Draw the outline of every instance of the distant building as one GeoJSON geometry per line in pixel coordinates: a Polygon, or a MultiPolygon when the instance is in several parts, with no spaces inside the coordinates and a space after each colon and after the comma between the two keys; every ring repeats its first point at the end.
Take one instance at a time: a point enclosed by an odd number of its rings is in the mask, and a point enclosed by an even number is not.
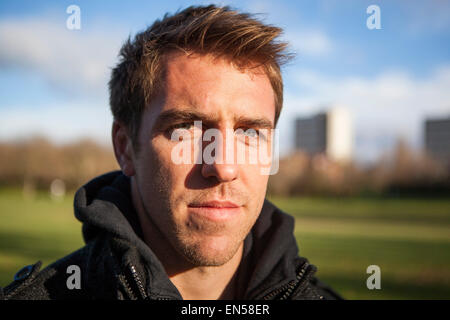
{"type": "Polygon", "coordinates": [[[425,148],[428,153],[435,158],[445,163],[450,163],[450,117],[446,118],[436,119],[427,119],[425,122],[425,148]]]}
{"type": "Polygon", "coordinates": [[[305,118],[300,118],[296,120],[295,129],[295,149],[304,151],[312,155],[322,153],[334,160],[341,161],[348,161],[352,159],[353,137],[351,119],[349,112],[345,109],[341,108],[334,108],[326,112],[320,113],[311,117],[305,118]]]}

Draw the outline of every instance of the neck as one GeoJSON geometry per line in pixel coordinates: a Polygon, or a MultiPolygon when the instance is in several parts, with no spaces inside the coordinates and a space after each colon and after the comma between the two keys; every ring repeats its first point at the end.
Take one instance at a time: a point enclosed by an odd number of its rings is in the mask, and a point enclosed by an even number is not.
{"type": "Polygon", "coordinates": [[[236,274],[242,258],[243,248],[243,242],[233,257],[227,262],[220,266],[196,266],[192,264],[173,247],[163,234],[152,221],[150,214],[145,208],[142,202],[134,179],[131,179],[131,186],[132,200],[137,212],[145,242],[156,255],[164,267],[169,278],[185,300],[203,300],[232,299],[236,299],[236,274]]]}
{"type": "Polygon", "coordinates": [[[236,297],[236,278],[237,270],[241,261],[243,249],[243,245],[241,245],[233,258],[223,265],[219,266],[205,267],[199,266],[188,269],[183,272],[170,276],[171,280],[180,292],[184,299],[200,300],[235,299],[236,297]]]}

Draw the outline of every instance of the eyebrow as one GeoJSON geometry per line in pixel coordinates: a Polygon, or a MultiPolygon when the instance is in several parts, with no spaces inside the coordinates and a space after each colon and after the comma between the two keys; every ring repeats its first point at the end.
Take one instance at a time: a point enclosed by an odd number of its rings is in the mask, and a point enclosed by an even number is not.
{"type": "Polygon", "coordinates": [[[264,117],[256,118],[252,118],[240,116],[240,117],[235,118],[235,123],[241,126],[249,127],[250,128],[267,129],[271,129],[274,127],[272,121],[264,117]]]}
{"type": "Polygon", "coordinates": [[[152,131],[156,132],[161,131],[166,126],[175,123],[184,121],[188,122],[195,121],[199,120],[208,124],[215,122],[216,119],[212,118],[208,115],[199,111],[190,109],[188,110],[182,110],[170,109],[172,110],[167,110],[159,114],[156,120],[152,131]]]}
{"type": "MultiPolygon", "coordinates": [[[[175,123],[184,121],[188,122],[192,121],[201,121],[207,125],[211,126],[215,123],[219,122],[219,118],[190,108],[186,110],[173,109],[167,110],[161,113],[157,118],[154,125],[153,131],[156,132],[160,131],[166,126],[175,123]]],[[[253,118],[244,116],[239,116],[234,119],[236,125],[243,126],[251,128],[266,129],[273,129],[273,122],[268,119],[264,117],[253,118]]]]}

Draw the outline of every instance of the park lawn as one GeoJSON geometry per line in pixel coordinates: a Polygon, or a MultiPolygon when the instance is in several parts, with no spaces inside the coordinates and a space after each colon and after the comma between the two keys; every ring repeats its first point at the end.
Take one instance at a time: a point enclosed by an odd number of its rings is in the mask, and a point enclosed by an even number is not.
{"type": "Polygon", "coordinates": [[[59,201],[52,201],[47,193],[39,192],[32,198],[24,199],[20,190],[6,189],[0,189],[0,286],[4,286],[11,282],[15,273],[23,266],[41,261],[45,266],[83,246],[81,231],[81,223],[75,219],[73,212],[73,194],[69,194],[63,199],[59,201]]]}
{"type": "Polygon", "coordinates": [[[269,197],[269,199],[286,212],[296,216],[318,218],[320,217],[344,219],[354,219],[390,221],[398,221],[410,223],[416,222],[430,224],[450,224],[450,195],[446,198],[418,198],[396,197],[332,197],[269,197]]]}
{"type": "MultiPolygon", "coordinates": [[[[296,222],[295,232],[302,257],[306,256],[312,263],[318,266],[318,276],[348,299],[426,299],[433,298],[450,299],[450,199],[409,199],[355,198],[342,199],[334,198],[270,198],[282,209],[294,215],[296,222]],[[381,267],[381,290],[368,290],[366,286],[366,267],[373,264],[381,267]]],[[[4,286],[11,281],[16,271],[23,266],[40,260],[46,265],[82,246],[81,225],[73,216],[73,194],[69,194],[61,201],[52,201],[46,193],[39,193],[32,199],[24,199],[20,190],[0,189],[0,286],[4,286]]]]}
{"type": "Polygon", "coordinates": [[[272,198],[271,200],[283,210],[293,214],[296,219],[295,231],[300,253],[318,267],[318,277],[334,288],[346,298],[351,299],[450,299],[450,199],[415,199],[351,198],[347,199],[329,198],[272,198]],[[368,265],[378,265],[381,270],[381,290],[368,290],[365,282],[369,276],[366,272],[368,265]]]}
{"type": "MultiPolygon", "coordinates": [[[[318,267],[318,274],[319,278],[329,284],[346,298],[351,299],[450,299],[450,241],[439,232],[433,240],[433,234],[426,234],[428,228],[423,229],[424,238],[420,240],[418,235],[414,233],[401,235],[393,233],[392,237],[388,232],[369,232],[364,236],[363,230],[356,228],[361,224],[357,222],[353,233],[351,229],[351,222],[346,222],[345,233],[338,229],[327,228],[331,225],[328,221],[310,221],[313,219],[296,219],[296,236],[300,250],[300,254],[306,257],[318,267]],[[369,275],[365,271],[369,265],[378,265],[381,270],[381,290],[368,290],[366,286],[366,280],[369,275]],[[319,227],[320,222],[324,225],[319,227]]],[[[389,224],[386,229],[390,230],[393,225],[389,224]]],[[[414,232],[420,229],[414,228],[414,232]]]]}

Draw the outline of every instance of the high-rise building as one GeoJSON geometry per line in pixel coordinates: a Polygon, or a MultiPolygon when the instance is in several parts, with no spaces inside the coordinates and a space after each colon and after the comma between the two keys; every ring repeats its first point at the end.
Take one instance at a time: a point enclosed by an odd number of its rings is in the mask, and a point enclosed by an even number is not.
{"type": "Polygon", "coordinates": [[[445,163],[450,163],[450,117],[446,118],[434,119],[427,119],[425,122],[425,148],[428,153],[436,159],[441,161],[445,163]]]}
{"type": "Polygon", "coordinates": [[[352,159],[353,140],[353,136],[351,118],[349,112],[343,108],[333,108],[326,112],[320,113],[308,118],[300,118],[296,120],[295,128],[295,145],[296,149],[304,151],[312,155],[322,153],[334,160],[341,161],[348,161],[352,159]]]}

